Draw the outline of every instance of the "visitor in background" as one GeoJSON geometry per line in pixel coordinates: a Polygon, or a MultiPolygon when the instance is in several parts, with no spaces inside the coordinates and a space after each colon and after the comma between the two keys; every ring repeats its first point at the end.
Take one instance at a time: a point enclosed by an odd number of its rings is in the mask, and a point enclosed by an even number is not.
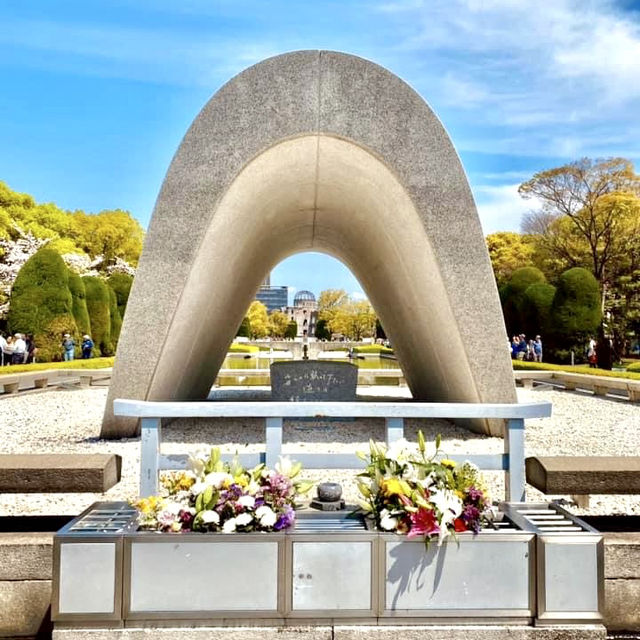
{"type": "Polygon", "coordinates": [[[75,342],[69,333],[64,334],[62,345],[64,361],[74,361],[74,356],[75,342]]]}
{"type": "Polygon", "coordinates": [[[519,339],[518,348],[517,359],[521,361],[525,360],[526,355],[527,351],[527,343],[525,334],[520,334],[519,339]]]}
{"type": "Polygon", "coordinates": [[[587,357],[589,364],[590,368],[597,368],[597,363],[596,342],[593,337],[590,337],[587,350],[587,357]]]}
{"type": "Polygon", "coordinates": [[[530,339],[527,344],[526,360],[530,362],[536,361],[535,360],[535,353],[534,340],[530,339]]]}
{"type": "Polygon", "coordinates": [[[534,362],[542,362],[542,347],[541,336],[537,335],[535,338],[534,347],[534,362]]]}
{"type": "Polygon", "coordinates": [[[82,359],[90,359],[92,356],[92,351],[94,347],[94,344],[89,335],[83,335],[83,341],[81,346],[82,350],[82,359]]]}
{"type": "Polygon", "coordinates": [[[512,359],[516,359],[518,358],[519,348],[519,340],[518,336],[514,336],[512,337],[511,346],[511,351],[512,359]]]}
{"type": "Polygon", "coordinates": [[[32,334],[27,334],[26,339],[27,351],[26,358],[25,362],[29,364],[35,362],[38,349],[35,345],[35,342],[32,334]]]}
{"type": "Polygon", "coordinates": [[[11,349],[7,340],[5,337],[4,333],[0,333],[0,366],[3,366],[11,364],[11,349]]]}
{"type": "Polygon", "coordinates": [[[14,335],[12,360],[12,364],[16,365],[23,364],[25,360],[26,354],[26,343],[22,336],[19,332],[14,335]]]}

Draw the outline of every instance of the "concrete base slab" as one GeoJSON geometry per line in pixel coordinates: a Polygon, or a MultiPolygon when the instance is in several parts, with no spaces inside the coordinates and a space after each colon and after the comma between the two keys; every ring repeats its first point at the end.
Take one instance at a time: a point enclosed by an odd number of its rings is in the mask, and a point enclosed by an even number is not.
{"type": "Polygon", "coordinates": [[[0,637],[33,636],[50,628],[50,617],[49,613],[51,598],[51,581],[43,580],[41,581],[0,581],[0,637]]]}
{"type": "Polygon", "coordinates": [[[52,555],[53,533],[29,533],[0,533],[0,581],[39,580],[52,580],[52,555]]]}
{"type": "Polygon", "coordinates": [[[640,579],[606,579],[605,584],[605,603],[604,622],[610,631],[640,631],[640,579]]]}
{"type": "Polygon", "coordinates": [[[563,640],[603,640],[607,637],[605,627],[598,625],[536,627],[522,626],[454,625],[384,626],[338,626],[332,627],[313,627],[309,626],[291,627],[213,627],[191,628],[97,629],[56,629],[53,633],[53,640],[149,640],[153,639],[166,640],[353,640],[468,640],[563,640]]]}

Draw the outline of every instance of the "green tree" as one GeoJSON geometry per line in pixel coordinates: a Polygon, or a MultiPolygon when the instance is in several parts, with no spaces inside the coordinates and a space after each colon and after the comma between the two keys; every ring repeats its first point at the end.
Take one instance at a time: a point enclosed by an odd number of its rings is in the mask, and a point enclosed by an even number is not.
{"type": "Polygon", "coordinates": [[[512,275],[508,283],[500,289],[500,296],[502,304],[506,328],[509,335],[522,333],[524,330],[524,314],[525,292],[530,285],[541,283],[545,283],[546,279],[543,273],[538,269],[534,267],[523,267],[515,271],[512,275]]]}
{"type": "Polygon", "coordinates": [[[116,294],[118,310],[122,319],[124,319],[124,316],[133,281],[133,276],[123,273],[117,272],[110,275],[107,280],[107,283],[116,294]]]}
{"type": "Polygon", "coordinates": [[[513,232],[497,232],[487,236],[486,241],[492,266],[498,287],[505,286],[515,271],[523,267],[532,266],[535,249],[534,239],[528,235],[523,235],[513,232]]]}
{"type": "Polygon", "coordinates": [[[550,320],[551,307],[555,294],[556,288],[548,283],[539,282],[529,285],[525,290],[521,305],[522,312],[521,316],[523,332],[530,338],[538,334],[545,336],[550,334],[552,327],[550,320]]]}
{"type": "Polygon", "coordinates": [[[38,358],[43,361],[49,361],[61,358],[61,346],[62,334],[67,332],[77,337],[78,332],[73,314],[73,302],[69,284],[69,272],[60,256],[54,251],[45,247],[36,252],[22,267],[13,285],[8,316],[8,326],[11,332],[31,333],[38,348],[38,358]]]}
{"type": "Polygon", "coordinates": [[[242,321],[236,333],[236,337],[242,337],[251,338],[251,329],[249,319],[246,315],[242,321]]]}
{"type": "Polygon", "coordinates": [[[111,321],[110,306],[111,302],[107,285],[101,278],[94,276],[86,276],[82,278],[85,285],[87,310],[89,314],[92,333],[91,336],[95,346],[94,355],[99,356],[108,356],[113,355],[113,347],[111,337],[111,321]]]}
{"type": "Polygon", "coordinates": [[[331,340],[331,333],[327,326],[327,321],[321,318],[316,322],[315,337],[319,340],[331,340]]]}
{"type": "Polygon", "coordinates": [[[328,289],[321,292],[318,298],[318,319],[326,321],[329,326],[331,322],[339,309],[344,305],[348,303],[349,299],[347,293],[343,290],[328,289]]]}
{"type": "Polygon", "coordinates": [[[287,314],[279,310],[275,310],[269,314],[269,336],[277,338],[283,338],[285,334],[289,321],[287,314]]]}
{"type": "Polygon", "coordinates": [[[294,339],[297,337],[298,329],[296,321],[290,321],[287,327],[285,334],[285,338],[288,339],[294,339]]]}
{"type": "Polygon", "coordinates": [[[89,316],[86,301],[86,292],[84,283],[81,277],[77,274],[69,270],[69,287],[72,297],[72,309],[76,324],[79,333],[91,335],[91,329],[89,316]]]}
{"type": "Polygon", "coordinates": [[[144,233],[140,225],[128,212],[120,210],[110,211],[106,210],[96,214],[88,215],[80,210],[72,213],[74,225],[74,236],[78,245],[92,257],[104,255],[106,265],[112,263],[117,256],[136,266],[141,252],[144,233]]]}
{"type": "Polygon", "coordinates": [[[559,279],[551,307],[550,317],[557,346],[564,345],[566,349],[573,349],[581,352],[584,345],[590,335],[595,335],[601,320],[600,293],[598,283],[594,276],[586,269],[576,267],[565,272],[559,279]]]}
{"type": "Polygon", "coordinates": [[[254,300],[251,304],[247,313],[247,316],[249,320],[251,338],[254,339],[262,338],[268,335],[269,329],[269,320],[266,306],[262,303],[260,301],[254,300]]]}

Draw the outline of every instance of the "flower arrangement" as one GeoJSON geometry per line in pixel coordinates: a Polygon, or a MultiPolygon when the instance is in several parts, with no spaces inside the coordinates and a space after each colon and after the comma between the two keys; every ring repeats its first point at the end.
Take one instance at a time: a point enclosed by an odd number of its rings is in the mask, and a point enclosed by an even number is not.
{"type": "Polygon", "coordinates": [[[396,441],[388,447],[371,441],[369,454],[358,454],[367,464],[365,471],[359,475],[358,487],[362,497],[359,510],[372,520],[377,528],[385,531],[406,534],[409,538],[423,536],[427,544],[436,538],[440,545],[450,535],[466,531],[479,532],[484,521],[491,519],[490,503],[485,485],[476,466],[468,462],[458,466],[454,461],[438,458],[440,446],[440,435],[436,438],[435,451],[431,456],[427,455],[424,435],[419,431],[417,449],[404,439],[396,441]]]}
{"type": "Polygon", "coordinates": [[[230,463],[222,462],[219,448],[213,448],[208,458],[190,458],[190,471],[164,473],[161,479],[162,489],[161,495],[140,499],[132,504],[138,511],[139,529],[166,532],[216,532],[231,533],[237,531],[278,531],[291,527],[295,520],[296,499],[311,488],[310,484],[297,480],[302,465],[293,463],[287,458],[281,458],[274,471],[269,470],[262,464],[250,470],[245,469],[235,461],[230,463]]]}

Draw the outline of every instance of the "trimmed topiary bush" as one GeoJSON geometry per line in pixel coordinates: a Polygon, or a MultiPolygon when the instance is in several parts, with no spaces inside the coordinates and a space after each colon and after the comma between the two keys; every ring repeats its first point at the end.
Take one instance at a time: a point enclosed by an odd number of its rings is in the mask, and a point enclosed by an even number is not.
{"type": "Polygon", "coordinates": [[[120,313],[116,294],[112,288],[107,284],[107,288],[109,296],[110,325],[111,331],[111,342],[113,351],[115,352],[119,338],[122,324],[122,319],[120,313]]]}
{"type": "Polygon", "coordinates": [[[524,309],[525,301],[525,293],[528,288],[535,284],[546,284],[546,279],[543,273],[538,269],[534,267],[525,267],[515,270],[508,283],[500,289],[500,296],[502,304],[506,328],[509,335],[526,332],[524,326],[526,317],[524,309]]]}
{"type": "Polygon", "coordinates": [[[555,287],[547,283],[536,283],[527,287],[523,295],[521,303],[521,319],[523,327],[523,332],[530,338],[538,334],[544,335],[548,335],[551,329],[550,322],[550,317],[551,307],[556,291],[555,287]]]}
{"type": "Polygon", "coordinates": [[[599,286],[594,276],[585,269],[577,267],[567,270],[560,276],[552,304],[550,319],[553,326],[556,345],[563,344],[565,348],[575,347],[577,351],[582,349],[590,335],[595,335],[601,320],[601,302],[599,286]]]}
{"type": "Polygon", "coordinates": [[[23,265],[12,287],[10,305],[8,316],[8,326],[11,332],[29,333],[33,335],[38,351],[38,360],[48,361],[61,359],[62,351],[61,345],[62,335],[67,332],[77,337],[78,333],[72,310],[73,306],[72,296],[69,286],[69,272],[61,257],[51,249],[44,247],[37,252],[23,265]]]}
{"type": "Polygon", "coordinates": [[[69,275],[69,288],[72,298],[72,311],[76,324],[78,332],[82,335],[86,334],[91,335],[91,330],[90,321],[86,303],[86,294],[84,282],[80,276],[70,270],[69,275]]]}
{"type": "Polygon", "coordinates": [[[92,332],[91,336],[94,343],[94,354],[96,357],[113,355],[113,347],[111,339],[111,330],[110,301],[109,290],[105,282],[99,278],[94,276],[86,276],[82,278],[85,286],[86,294],[86,303],[89,315],[92,332]]]}
{"type": "Polygon", "coordinates": [[[133,277],[124,273],[116,272],[109,276],[107,283],[111,289],[115,292],[117,300],[118,311],[119,311],[121,320],[123,320],[128,299],[133,282],[133,277]]]}

